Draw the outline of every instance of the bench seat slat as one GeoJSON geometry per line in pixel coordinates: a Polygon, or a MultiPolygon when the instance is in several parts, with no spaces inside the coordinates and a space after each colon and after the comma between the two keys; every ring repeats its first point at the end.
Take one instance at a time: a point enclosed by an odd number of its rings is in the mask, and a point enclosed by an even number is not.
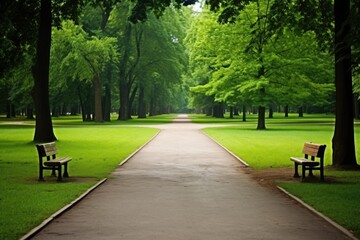
{"type": "Polygon", "coordinates": [[[72,160],[72,159],[68,157],[63,157],[65,158],[58,158],[52,159],[48,161],[45,161],[44,164],[46,166],[56,166],[61,165],[72,160]]]}
{"type": "Polygon", "coordinates": [[[291,157],[290,159],[293,161],[303,165],[313,166],[317,166],[321,163],[313,161],[305,158],[301,158],[291,157]]]}

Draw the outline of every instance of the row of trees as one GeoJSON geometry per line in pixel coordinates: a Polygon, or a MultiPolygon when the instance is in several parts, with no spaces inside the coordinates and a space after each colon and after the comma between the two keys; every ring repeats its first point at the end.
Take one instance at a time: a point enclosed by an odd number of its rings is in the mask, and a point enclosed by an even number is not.
{"type": "MultiPolygon", "coordinates": [[[[332,101],[331,95],[335,88],[336,120],[333,142],[333,161],[335,165],[356,165],[354,141],[352,77],[355,73],[354,90],[358,90],[359,42],[359,6],[359,0],[239,0],[209,0],[205,1],[215,15],[205,10],[195,19],[186,38],[187,52],[182,44],[191,16],[187,11],[175,11],[175,6],[186,5],[196,2],[187,0],[163,1],[79,0],[75,1],[63,0],[14,1],[6,0],[1,2],[2,20],[0,26],[4,36],[0,41],[1,79],[6,79],[1,88],[3,92],[14,94],[29,78],[29,68],[35,80],[34,88],[28,87],[28,93],[34,96],[36,115],[35,141],[50,141],[56,139],[52,130],[49,97],[50,91],[54,109],[72,104],[78,98],[85,120],[94,117],[95,121],[107,120],[112,107],[119,103],[119,119],[127,120],[136,104],[138,116],[144,116],[144,102],[148,99],[150,112],[157,108],[166,108],[169,104],[161,106],[159,99],[167,103],[181,93],[183,85],[180,80],[186,65],[186,52],[190,54],[190,69],[187,73],[186,82],[196,81],[192,101],[193,105],[205,107],[215,103],[215,111],[221,116],[224,102],[230,107],[252,105],[257,105],[259,114],[258,129],[265,129],[265,108],[276,104],[296,106],[300,108],[308,102],[324,105],[332,101]],[[214,21],[216,17],[220,23],[234,23],[231,25],[219,25],[214,21]],[[16,81],[16,74],[24,76],[22,82],[16,81]],[[166,21],[159,21],[155,17],[163,14],[166,21]],[[324,50],[330,50],[335,59],[326,54],[324,50]],[[330,63],[335,65],[335,71],[330,68],[330,63]],[[59,28],[52,31],[51,25],[59,28]],[[335,78],[335,85],[332,84],[331,78],[335,78]],[[37,30],[39,34],[28,34],[37,30]],[[149,50],[158,49],[155,54],[149,50]],[[51,49],[51,36],[54,44],[51,49]],[[92,106],[86,104],[94,102],[92,106]]],[[[18,100],[20,97],[7,97],[7,100],[18,100]]]]}
{"type": "MultiPolygon", "coordinates": [[[[258,129],[265,128],[264,119],[264,109],[269,103],[269,96],[280,89],[271,89],[275,82],[280,80],[281,76],[274,78],[268,75],[267,71],[275,72],[271,65],[271,55],[277,51],[271,50],[274,46],[272,40],[285,36],[288,31],[303,35],[307,34],[314,35],[321,50],[327,50],[334,56],[335,76],[335,110],[336,120],[333,141],[333,164],[339,166],[357,166],[355,153],[354,134],[353,82],[352,78],[359,66],[359,29],[360,17],[359,19],[360,4],[359,0],[278,0],[242,0],[238,1],[226,0],[222,1],[214,0],[206,0],[212,11],[218,12],[218,22],[223,23],[238,23],[247,19],[250,35],[245,49],[252,65],[255,61],[255,67],[251,67],[250,73],[239,84],[235,84],[240,92],[253,93],[248,99],[254,100],[259,107],[258,129]],[[266,57],[263,51],[267,52],[266,57]]],[[[203,85],[194,90],[204,92],[203,85]]],[[[205,89],[205,93],[212,94],[205,89]]],[[[210,87],[205,81],[205,86],[210,87]]],[[[306,80],[309,76],[304,75],[306,80]]],[[[295,80],[299,79],[298,75],[295,80]]]]}
{"type": "MultiPolygon", "coordinates": [[[[93,119],[97,122],[110,121],[110,113],[118,112],[118,120],[128,120],[132,114],[136,114],[140,117],[146,117],[147,112],[152,115],[166,112],[186,106],[183,99],[184,91],[181,80],[183,71],[187,64],[187,59],[184,48],[183,41],[189,20],[190,10],[186,8],[182,9],[169,8],[164,13],[161,19],[156,18],[154,14],[150,14],[146,22],[133,24],[127,20],[131,10],[131,3],[127,2],[120,3],[102,2],[87,4],[82,10],[82,14],[77,24],[72,20],[62,20],[58,28],[53,27],[50,60],[50,102],[52,115],[82,112],[84,121],[93,119]]],[[[28,117],[32,117],[32,100],[31,96],[33,87],[31,72],[33,52],[25,51],[23,62],[14,68],[2,79],[4,95],[8,100],[8,116],[13,105],[20,109],[25,107],[28,117]]]]}
{"type": "MultiPolygon", "coordinates": [[[[248,5],[242,10],[245,17],[239,18],[234,24],[226,25],[217,24],[218,15],[208,10],[203,10],[197,20],[193,22],[186,40],[190,54],[191,78],[197,79],[198,85],[190,90],[194,93],[192,104],[197,107],[204,107],[209,112],[214,108],[225,105],[231,108],[237,108],[242,105],[243,115],[247,106],[260,106],[258,110],[259,114],[258,129],[265,129],[265,106],[271,110],[274,106],[292,106],[301,109],[308,105],[330,112],[334,94],[334,80],[333,60],[330,55],[319,50],[313,33],[306,33],[298,36],[295,32],[288,28],[277,34],[271,34],[268,26],[270,17],[268,1],[260,1],[248,5]]],[[[212,111],[222,117],[223,111],[212,111]]]]}

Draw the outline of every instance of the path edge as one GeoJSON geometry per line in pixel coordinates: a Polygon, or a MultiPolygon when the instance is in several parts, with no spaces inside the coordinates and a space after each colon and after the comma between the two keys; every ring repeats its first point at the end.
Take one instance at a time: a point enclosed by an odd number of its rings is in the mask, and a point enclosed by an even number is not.
{"type": "Polygon", "coordinates": [[[354,236],[354,234],[350,231],[332,220],[328,217],[318,211],[303,201],[299,198],[293,195],[281,187],[279,186],[277,186],[277,188],[289,197],[296,201],[313,213],[323,219],[334,227],[340,231],[348,237],[353,240],[359,240],[358,238],[354,236]]]}
{"type": "Polygon", "coordinates": [[[77,198],[53,214],[37,226],[31,230],[26,234],[19,239],[21,240],[25,240],[30,239],[33,237],[55,219],[73,207],[94,190],[108,180],[106,179],[108,178],[104,178],[89,189],[77,198]]]}
{"type": "Polygon", "coordinates": [[[160,134],[161,130],[159,128],[159,131],[150,139],[144,144],[141,146],[136,150],[132,153],[119,164],[120,167],[127,163],[131,158],[135,155],[147,145],[155,138],[160,134]]]}
{"type": "MultiPolygon", "coordinates": [[[[50,216],[37,226],[32,229],[26,234],[22,236],[19,240],[26,240],[30,239],[40,232],[43,229],[55,219],[62,215],[64,213],[69,210],[82,200],[93,191],[101,185],[108,180],[108,178],[104,178],[98,182],[77,198],[50,216]]],[[[158,136],[161,131],[160,129],[153,137],[144,144],[137,149],[122,161],[119,165],[121,167],[143,148],[151,142],[154,138],[158,136]]]]}
{"type": "MultiPolygon", "coordinates": [[[[284,189],[279,186],[276,186],[279,190],[289,197],[293,199],[313,213],[323,219],[348,237],[353,240],[359,240],[352,232],[340,225],[335,222],[328,217],[324,215],[306,203],[299,198],[293,195],[284,189]]],[[[225,150],[231,155],[247,167],[251,166],[228,149],[213,138],[209,135],[203,131],[200,131],[225,150]]]]}
{"type": "Polygon", "coordinates": [[[245,161],[239,157],[227,148],[221,144],[216,140],[208,134],[201,130],[201,132],[213,141],[218,145],[221,147],[236,159],[240,162],[246,167],[250,167],[250,165],[245,161]]]}

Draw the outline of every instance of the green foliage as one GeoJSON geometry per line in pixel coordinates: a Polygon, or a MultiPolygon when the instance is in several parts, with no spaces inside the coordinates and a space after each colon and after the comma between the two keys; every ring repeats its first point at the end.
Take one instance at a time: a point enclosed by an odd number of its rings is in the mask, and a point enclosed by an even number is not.
{"type": "MultiPolygon", "coordinates": [[[[242,7],[242,14],[234,24],[220,25],[216,23],[217,15],[205,10],[195,19],[189,31],[186,42],[190,52],[190,76],[193,80],[195,86],[190,88],[194,95],[194,99],[200,99],[198,95],[212,96],[215,102],[224,102],[230,106],[237,106],[241,104],[268,106],[275,103],[285,105],[302,106],[307,104],[325,106],[332,102],[331,97],[334,91],[334,87],[332,83],[334,77],[333,68],[333,61],[329,55],[320,52],[316,43],[314,33],[307,33],[299,36],[289,28],[285,28],[276,34],[272,34],[267,27],[268,11],[267,7],[261,1],[261,5],[251,4],[242,7]]],[[[196,101],[200,104],[205,101],[196,101]]]]}
{"type": "Polygon", "coordinates": [[[114,38],[105,37],[100,39],[94,36],[90,37],[82,30],[81,26],[74,25],[74,23],[70,21],[64,21],[60,30],[53,29],[52,58],[51,71],[52,75],[52,79],[61,79],[65,82],[64,80],[70,79],[74,80],[78,79],[82,79],[86,81],[92,81],[94,75],[100,75],[104,69],[106,63],[111,61],[117,58],[116,48],[114,46],[116,39],[114,38]]]}

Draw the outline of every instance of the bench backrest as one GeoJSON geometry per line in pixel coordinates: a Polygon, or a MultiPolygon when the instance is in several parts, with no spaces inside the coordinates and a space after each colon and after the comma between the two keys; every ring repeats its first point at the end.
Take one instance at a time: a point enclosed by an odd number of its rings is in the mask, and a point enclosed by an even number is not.
{"type": "Polygon", "coordinates": [[[303,152],[305,154],[305,158],[308,158],[306,157],[311,156],[311,158],[313,161],[315,157],[319,157],[319,158],[323,159],[326,146],[326,145],[317,144],[309,142],[304,143],[303,152]]]}
{"type": "Polygon", "coordinates": [[[48,157],[56,155],[58,151],[57,150],[55,142],[49,142],[51,143],[36,144],[36,145],[38,151],[39,157],[48,157]]]}

